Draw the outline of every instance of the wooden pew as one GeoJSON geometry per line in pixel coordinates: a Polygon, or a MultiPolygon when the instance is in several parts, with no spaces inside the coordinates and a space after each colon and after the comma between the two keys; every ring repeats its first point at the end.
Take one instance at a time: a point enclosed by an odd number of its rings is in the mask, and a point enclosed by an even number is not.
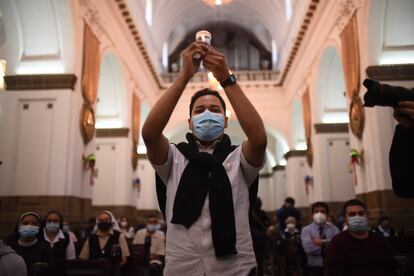
{"type": "Polygon", "coordinates": [[[115,276],[120,274],[118,269],[116,265],[112,263],[109,259],[85,260],[75,259],[77,260],[57,260],[56,265],[56,275],[63,276],[115,276]]]}
{"type": "Polygon", "coordinates": [[[127,263],[124,269],[123,270],[127,275],[132,276],[144,276],[145,274],[145,250],[144,245],[138,244],[130,244],[129,246],[129,250],[131,255],[127,258],[127,263]]]}
{"type": "Polygon", "coordinates": [[[390,243],[391,243],[394,255],[394,264],[396,271],[397,275],[405,276],[406,275],[414,275],[414,237],[396,237],[390,239],[390,243]]]}

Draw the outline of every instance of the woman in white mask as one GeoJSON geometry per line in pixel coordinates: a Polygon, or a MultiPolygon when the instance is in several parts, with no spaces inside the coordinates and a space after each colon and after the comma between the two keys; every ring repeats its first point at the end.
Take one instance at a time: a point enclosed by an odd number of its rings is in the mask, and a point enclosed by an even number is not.
{"type": "Polygon", "coordinates": [[[52,249],[56,259],[64,259],[68,260],[76,258],[76,253],[75,249],[74,242],[70,239],[69,234],[63,232],[63,217],[59,212],[55,211],[51,211],[45,216],[43,224],[44,224],[43,231],[42,239],[48,243],[52,249]]]}
{"type": "Polygon", "coordinates": [[[121,216],[119,219],[119,224],[121,232],[122,233],[124,234],[126,238],[131,239],[135,237],[135,232],[134,228],[130,225],[127,217],[125,216],[121,216]]]}
{"type": "Polygon", "coordinates": [[[15,228],[15,232],[7,239],[7,242],[12,249],[23,258],[26,264],[28,272],[28,275],[31,275],[34,263],[45,263],[49,265],[44,272],[42,269],[42,275],[48,276],[49,275],[54,275],[55,269],[55,258],[49,245],[41,239],[40,231],[41,221],[40,216],[34,212],[28,212],[21,215],[15,228]]]}

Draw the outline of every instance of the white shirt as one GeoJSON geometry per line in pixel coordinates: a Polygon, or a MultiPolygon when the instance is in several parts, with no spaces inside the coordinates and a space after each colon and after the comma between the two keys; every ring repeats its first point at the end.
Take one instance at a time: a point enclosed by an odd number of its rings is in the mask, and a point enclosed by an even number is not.
{"type": "MultiPolygon", "coordinates": [[[[211,221],[208,196],[207,196],[200,216],[196,222],[188,229],[181,225],[171,223],[174,200],[180,179],[188,161],[175,145],[170,144],[167,162],[162,165],[152,165],[167,187],[166,214],[167,227],[166,246],[166,263],[164,276],[197,276],[201,275],[212,276],[225,276],[229,275],[246,276],[256,266],[256,262],[252,244],[248,217],[249,207],[249,186],[257,176],[261,167],[255,168],[248,164],[242,152],[242,147],[238,146],[233,152],[229,154],[223,163],[231,184],[234,209],[236,234],[236,249],[238,254],[218,259],[216,258],[212,242],[211,221]]],[[[200,151],[212,153],[214,148],[205,149],[199,146],[200,151]]]]}
{"type": "MultiPolygon", "coordinates": [[[[165,254],[165,238],[163,232],[159,231],[155,231],[151,236],[151,243],[150,254],[162,255],[163,257],[165,254]]],[[[145,239],[147,235],[147,229],[145,228],[138,231],[137,232],[133,241],[133,244],[145,244],[145,239]]]]}
{"type": "MultiPolygon", "coordinates": [[[[65,255],[67,260],[75,259],[76,257],[76,253],[74,244],[73,240],[69,238],[69,242],[67,247],[66,248],[66,253],[65,255]]],[[[65,239],[65,237],[63,232],[60,228],[58,233],[52,241],[49,238],[46,234],[46,230],[44,228],[44,239],[49,243],[51,248],[53,248],[55,243],[59,242],[60,239],[65,239]]]]}

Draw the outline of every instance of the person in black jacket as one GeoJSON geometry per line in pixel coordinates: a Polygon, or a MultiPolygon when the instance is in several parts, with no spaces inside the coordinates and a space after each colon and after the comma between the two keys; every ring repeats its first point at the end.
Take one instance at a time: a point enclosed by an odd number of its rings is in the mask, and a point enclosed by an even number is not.
{"type": "Polygon", "coordinates": [[[394,108],[394,117],[399,123],[396,128],[394,135],[393,141],[391,146],[389,158],[393,189],[398,196],[408,198],[414,198],[414,173],[413,175],[414,159],[414,101],[401,101],[398,107],[394,108]]]}
{"type": "Polygon", "coordinates": [[[39,215],[33,212],[28,212],[21,215],[15,228],[14,232],[7,240],[8,245],[19,255],[23,258],[26,264],[29,276],[32,273],[34,264],[39,263],[47,264],[46,271],[41,275],[50,276],[55,275],[55,257],[49,245],[41,239],[40,230],[41,221],[39,215]]]}
{"type": "Polygon", "coordinates": [[[380,235],[381,235],[386,238],[394,238],[399,235],[398,234],[392,226],[392,222],[391,218],[387,216],[383,216],[378,220],[377,225],[372,231],[380,235]]]}
{"type": "Polygon", "coordinates": [[[43,223],[43,232],[41,238],[49,244],[52,249],[56,259],[64,259],[68,260],[76,258],[76,254],[75,247],[73,242],[70,238],[68,233],[63,233],[63,220],[62,215],[58,212],[54,211],[50,211],[45,217],[43,223]]]}

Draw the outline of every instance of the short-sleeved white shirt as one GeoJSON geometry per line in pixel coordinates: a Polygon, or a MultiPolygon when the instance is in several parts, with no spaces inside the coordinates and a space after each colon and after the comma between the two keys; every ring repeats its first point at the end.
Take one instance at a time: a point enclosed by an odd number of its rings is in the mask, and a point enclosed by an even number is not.
{"type": "MultiPolygon", "coordinates": [[[[257,168],[251,166],[246,160],[242,152],[242,147],[238,146],[234,151],[230,153],[223,163],[231,184],[235,218],[236,238],[236,249],[238,254],[222,258],[216,258],[212,242],[211,221],[208,196],[206,198],[200,216],[194,224],[188,229],[181,225],[171,223],[174,201],[178,186],[183,172],[188,163],[188,161],[175,145],[171,144],[169,150],[167,162],[161,165],[153,165],[156,172],[167,186],[166,213],[167,230],[166,243],[166,263],[164,275],[169,276],[197,276],[201,275],[214,276],[222,276],[233,275],[242,276],[247,275],[256,265],[255,255],[253,249],[248,218],[249,206],[249,185],[253,182],[262,166],[257,168]]],[[[199,145],[199,151],[212,153],[214,148],[205,149],[199,145]]]]}

